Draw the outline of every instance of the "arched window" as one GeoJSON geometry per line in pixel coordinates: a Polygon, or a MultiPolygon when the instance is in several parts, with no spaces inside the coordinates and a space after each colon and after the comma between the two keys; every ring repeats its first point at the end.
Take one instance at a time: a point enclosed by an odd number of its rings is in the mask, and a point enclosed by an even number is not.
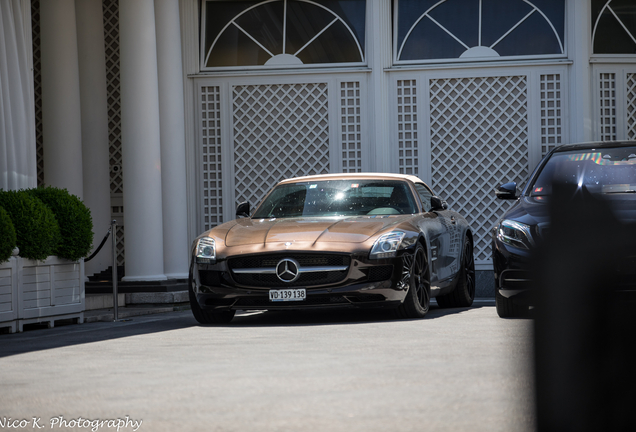
{"type": "Polygon", "coordinates": [[[221,1],[209,0],[204,2],[202,33],[202,68],[265,66],[269,67],[286,66],[345,64],[364,63],[365,23],[366,0],[275,0],[253,1],[221,1]]]}
{"type": "Polygon", "coordinates": [[[416,62],[454,59],[469,60],[491,60],[503,57],[552,57],[565,55],[564,40],[565,6],[564,0],[396,0],[395,4],[394,47],[396,63],[411,63],[416,62]]]}
{"type": "Polygon", "coordinates": [[[592,31],[593,51],[596,54],[636,54],[636,3],[632,0],[592,0],[592,23],[593,27],[592,31]]]}

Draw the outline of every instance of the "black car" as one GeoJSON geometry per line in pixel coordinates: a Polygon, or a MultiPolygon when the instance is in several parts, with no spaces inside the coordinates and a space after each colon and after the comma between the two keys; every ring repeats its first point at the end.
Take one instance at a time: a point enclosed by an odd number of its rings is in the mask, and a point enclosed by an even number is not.
{"type": "Polygon", "coordinates": [[[471,306],[475,293],[475,279],[472,230],[461,215],[447,208],[447,204],[416,176],[374,173],[370,174],[331,174],[288,179],[277,184],[252,213],[247,202],[238,206],[237,215],[244,217],[220,225],[200,235],[193,243],[190,272],[190,300],[194,316],[200,323],[221,323],[230,321],[237,310],[281,310],[329,307],[394,307],[402,318],[421,318],[427,313],[432,296],[441,307],[471,306]]]}
{"type": "Polygon", "coordinates": [[[553,185],[558,184],[569,185],[601,200],[610,207],[617,220],[627,223],[636,221],[636,141],[626,142],[604,142],[562,145],[549,152],[538,165],[519,194],[515,182],[505,183],[496,190],[497,199],[517,200],[492,229],[492,256],[494,269],[497,313],[501,317],[524,316],[532,305],[532,276],[530,270],[530,254],[546,236],[550,229],[548,205],[551,198],[553,185]]]}

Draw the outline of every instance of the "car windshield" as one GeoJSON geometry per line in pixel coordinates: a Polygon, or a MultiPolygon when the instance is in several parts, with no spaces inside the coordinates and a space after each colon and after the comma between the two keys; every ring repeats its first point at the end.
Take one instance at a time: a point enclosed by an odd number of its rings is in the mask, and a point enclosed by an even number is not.
{"type": "Polygon", "coordinates": [[[403,181],[389,180],[370,180],[353,179],[349,180],[333,180],[311,181],[279,185],[270,193],[254,213],[253,218],[275,218],[317,216],[337,216],[382,215],[412,214],[417,212],[415,200],[407,183],[403,181]]]}
{"type": "Polygon", "coordinates": [[[530,190],[530,196],[549,196],[552,192],[552,184],[556,182],[585,186],[591,193],[606,194],[628,194],[636,193],[636,146],[628,147],[604,148],[585,151],[573,151],[553,154],[544,167],[530,190]]]}

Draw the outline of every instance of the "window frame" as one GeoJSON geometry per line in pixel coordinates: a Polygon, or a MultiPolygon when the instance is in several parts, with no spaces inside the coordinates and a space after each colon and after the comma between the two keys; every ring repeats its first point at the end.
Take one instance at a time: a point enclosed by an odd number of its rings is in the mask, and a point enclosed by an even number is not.
{"type": "MultiPolygon", "coordinates": [[[[519,55],[513,56],[481,57],[451,58],[427,59],[403,60],[398,59],[401,49],[398,45],[399,19],[398,13],[400,0],[393,0],[392,23],[393,23],[392,40],[392,61],[394,66],[411,66],[431,64],[450,63],[464,64],[469,63],[504,62],[543,60],[547,60],[568,59],[568,1],[564,0],[564,18],[562,39],[557,40],[562,48],[562,54],[519,55]]],[[[436,7],[443,2],[448,0],[442,0],[432,7],[436,7]]],[[[408,32],[401,44],[404,45],[404,41],[408,38],[408,32]]],[[[548,22],[554,31],[554,26],[549,20],[548,22]]],[[[418,21],[409,32],[417,25],[418,21]]],[[[520,0],[525,2],[527,0],[520,0]]]]}
{"type": "MultiPolygon", "coordinates": [[[[602,10],[596,18],[596,20],[591,22],[590,48],[591,56],[592,61],[614,63],[619,62],[625,62],[627,63],[636,62],[636,53],[596,53],[594,50],[596,33],[597,27],[601,18],[603,15],[603,9],[610,7],[610,0],[606,0],[602,10]]],[[[633,40],[636,39],[636,29],[632,32],[626,28],[624,24],[615,16],[618,22],[633,40]]],[[[590,2],[590,8],[592,8],[592,2],[590,2]]],[[[591,18],[594,19],[594,18],[591,13],[591,18]]],[[[616,14],[612,11],[614,15],[616,14]]],[[[634,41],[635,45],[636,41],[634,41]]]]}
{"type": "MultiPolygon", "coordinates": [[[[362,61],[358,62],[322,63],[316,63],[293,65],[288,64],[272,65],[252,65],[244,66],[240,65],[228,66],[216,66],[210,67],[206,66],[206,59],[214,43],[210,47],[206,53],[206,8],[208,4],[213,2],[228,1],[226,0],[202,0],[200,8],[199,47],[199,71],[203,73],[208,72],[237,71],[237,69],[243,71],[269,71],[292,70],[314,69],[318,68],[323,69],[362,67],[368,66],[368,22],[369,12],[368,1],[365,0],[364,35],[364,46],[361,45],[359,40],[340,16],[339,18],[346,26],[354,38],[362,57],[362,61]]],[[[288,0],[253,0],[259,3],[241,12],[241,14],[250,9],[268,3],[288,0]]],[[[316,3],[311,0],[294,0],[309,3],[316,3]]],[[[224,27],[219,34],[220,35],[225,29],[224,27]]]]}

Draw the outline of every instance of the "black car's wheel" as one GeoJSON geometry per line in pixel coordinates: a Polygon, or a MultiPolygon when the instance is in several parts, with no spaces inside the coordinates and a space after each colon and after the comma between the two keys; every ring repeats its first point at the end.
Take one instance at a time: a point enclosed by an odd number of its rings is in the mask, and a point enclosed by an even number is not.
{"type": "Polygon", "coordinates": [[[475,295],[476,280],[475,279],[475,267],[473,251],[473,244],[468,235],[466,235],[463,250],[458,282],[454,290],[448,294],[436,297],[436,300],[439,306],[444,308],[451,307],[468,307],[472,305],[475,295]]]}
{"type": "Polygon", "coordinates": [[[529,307],[527,306],[521,305],[514,303],[511,299],[507,298],[500,294],[499,289],[499,285],[496,281],[495,286],[496,310],[499,317],[504,318],[521,318],[529,316],[529,307]]]}
{"type": "Polygon", "coordinates": [[[194,293],[193,287],[194,281],[192,275],[189,276],[189,297],[192,313],[197,321],[202,324],[220,324],[229,323],[233,318],[236,312],[232,310],[218,312],[212,311],[207,311],[202,309],[199,304],[194,293]]]}
{"type": "Polygon", "coordinates": [[[404,301],[397,309],[397,315],[401,318],[421,318],[425,316],[429,309],[430,303],[430,275],[427,258],[422,245],[418,243],[414,254],[410,277],[410,281],[409,288],[404,301]]]}

